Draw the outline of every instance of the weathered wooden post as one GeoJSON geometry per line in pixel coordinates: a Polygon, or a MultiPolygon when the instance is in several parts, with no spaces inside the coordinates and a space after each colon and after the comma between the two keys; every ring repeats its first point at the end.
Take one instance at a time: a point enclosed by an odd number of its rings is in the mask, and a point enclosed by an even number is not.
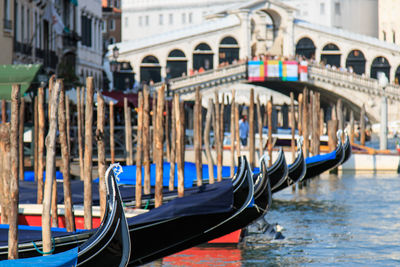
{"type": "Polygon", "coordinates": [[[164,101],[165,93],[165,85],[162,85],[157,94],[157,106],[156,121],[155,127],[156,129],[154,133],[155,141],[155,152],[156,174],[155,197],[155,206],[156,208],[162,205],[163,193],[162,195],[163,183],[163,140],[164,136],[163,117],[163,110],[165,105],[164,101]]]}
{"type": "Polygon", "coordinates": [[[65,91],[63,86],[61,86],[60,91],[59,103],[58,108],[58,116],[59,136],[61,147],[61,152],[62,160],[61,169],[63,176],[63,190],[64,196],[65,214],[65,218],[66,228],[69,233],[75,231],[75,224],[73,210],[73,205],[71,196],[70,179],[70,159],[68,143],[68,139],[66,129],[66,110],[65,106],[67,103],[65,100],[65,91]]]}
{"type": "Polygon", "coordinates": [[[2,123],[6,123],[7,121],[7,103],[5,99],[3,99],[1,100],[2,106],[1,108],[2,112],[2,123]]]}
{"type": "Polygon", "coordinates": [[[164,125],[165,129],[164,131],[165,133],[165,137],[166,155],[166,159],[169,163],[170,159],[170,126],[169,122],[170,118],[170,112],[169,103],[168,99],[165,99],[165,121],[164,125]]]}
{"type": "Polygon", "coordinates": [[[237,156],[240,156],[241,154],[241,145],[239,133],[239,104],[235,103],[235,122],[234,120],[235,126],[235,134],[236,146],[236,150],[237,156]]]}
{"type": "Polygon", "coordinates": [[[85,141],[84,164],[84,225],[85,229],[92,229],[92,168],[93,138],[92,128],[93,126],[93,100],[94,90],[93,77],[88,77],[86,80],[86,85],[87,89],[86,96],[85,124],[85,141]]]}
{"type": "MultiPolygon", "coordinates": [[[[338,121],[336,120],[332,120],[328,121],[328,142],[329,150],[332,151],[336,148],[337,142],[337,137],[338,121]]],[[[329,171],[331,173],[337,173],[339,169],[335,168],[329,171]]]]}
{"type": "Polygon", "coordinates": [[[157,110],[157,103],[156,92],[153,92],[152,105],[152,124],[151,139],[152,149],[151,147],[152,153],[152,158],[153,164],[155,161],[155,150],[156,152],[155,143],[155,129],[157,110]]]}
{"type": "MultiPolygon", "coordinates": [[[[83,124],[82,119],[83,121],[83,112],[81,104],[81,96],[82,96],[80,87],[77,87],[77,115],[78,145],[79,162],[80,172],[80,179],[83,180],[84,178],[84,169],[83,148],[83,130],[82,128],[83,124]]],[[[82,88],[83,93],[85,89],[84,87],[83,87],[82,88]]]]}
{"type": "Polygon", "coordinates": [[[141,207],[142,195],[142,154],[143,152],[142,145],[143,129],[142,131],[143,125],[143,93],[139,91],[138,96],[138,105],[137,126],[137,135],[136,156],[136,179],[135,194],[135,198],[136,208],[140,208],[141,207]]]}
{"type": "Polygon", "coordinates": [[[18,177],[19,167],[18,169],[19,161],[19,123],[20,115],[19,117],[20,106],[20,85],[12,85],[11,102],[11,117],[10,121],[11,125],[10,134],[10,142],[11,148],[10,152],[11,158],[10,166],[11,164],[10,189],[10,207],[8,219],[9,228],[8,235],[8,259],[14,259],[18,258],[18,213],[19,191],[19,182],[18,177]]]}
{"type": "MultiPolygon", "coordinates": [[[[51,212],[51,223],[52,227],[58,227],[58,212],[57,203],[58,201],[56,175],[56,159],[50,164],[54,164],[53,168],[51,168],[52,172],[51,176],[53,180],[52,187],[51,212]]],[[[61,87],[63,87],[62,82],[62,80],[58,81],[56,81],[55,75],[52,75],[49,81],[49,95],[51,95],[51,93],[54,89],[56,83],[60,82],[59,86],[61,91],[61,87]]],[[[50,122],[50,119],[52,111],[52,106],[51,99],[49,99],[48,106],[48,119],[50,122]]],[[[46,170],[48,169],[47,164],[48,164],[47,157],[46,159],[46,170]]],[[[58,99],[57,97],[57,101],[56,108],[58,105],[58,99]]],[[[56,129],[57,127],[57,117],[56,119],[56,129]]]]}
{"type": "Polygon", "coordinates": [[[176,123],[175,104],[175,96],[174,96],[172,101],[171,120],[171,125],[174,125],[174,127],[171,127],[171,141],[170,160],[170,171],[169,186],[169,190],[172,191],[174,190],[175,174],[176,151],[176,123]]]}
{"type": "Polygon", "coordinates": [[[261,111],[260,98],[258,94],[257,96],[257,100],[256,104],[257,112],[258,132],[259,136],[259,157],[260,159],[263,155],[263,144],[262,127],[263,129],[262,122],[262,116],[261,111]]]}
{"type": "Polygon", "coordinates": [[[1,161],[0,164],[1,168],[0,177],[1,186],[0,184],[1,197],[0,201],[1,207],[1,224],[8,224],[8,220],[10,204],[10,169],[9,165],[11,161],[10,150],[10,123],[2,123],[0,126],[0,157],[1,161]]]}
{"type": "Polygon", "coordinates": [[[204,137],[204,142],[206,151],[208,167],[209,171],[209,183],[212,184],[214,183],[213,161],[211,152],[210,143],[210,132],[212,116],[213,112],[214,112],[213,107],[214,107],[213,102],[211,98],[209,98],[207,111],[205,128],[204,137]]]}
{"type": "Polygon", "coordinates": [[[149,90],[147,86],[144,86],[143,91],[144,104],[143,121],[143,154],[144,176],[144,182],[143,186],[144,194],[150,194],[150,131],[149,127],[150,121],[150,117],[149,111],[150,113],[149,100],[149,90]]]}
{"type": "Polygon", "coordinates": [[[50,113],[49,128],[48,134],[46,138],[46,178],[45,185],[43,202],[42,221],[42,229],[43,251],[44,253],[48,253],[52,250],[51,233],[51,227],[50,214],[52,195],[52,191],[53,175],[55,171],[55,165],[53,164],[55,160],[56,146],[56,139],[57,123],[58,109],[57,107],[58,103],[59,93],[61,85],[59,81],[57,81],[51,93],[50,100],[51,107],[52,112],[50,113]]]}
{"type": "Polygon", "coordinates": [[[296,121],[295,117],[294,98],[294,93],[292,92],[290,92],[290,98],[291,102],[290,107],[290,118],[291,126],[290,124],[291,130],[291,143],[292,159],[294,162],[295,158],[296,147],[295,142],[295,133],[296,121]]]}
{"type": "Polygon", "coordinates": [[[272,102],[270,99],[267,104],[268,125],[268,149],[269,161],[268,163],[270,167],[272,164],[272,127],[272,102]]]}
{"type": "Polygon", "coordinates": [[[349,136],[350,134],[350,141],[352,145],[354,142],[354,113],[352,109],[350,112],[350,131],[349,136]]]}
{"type": "Polygon", "coordinates": [[[70,103],[68,95],[66,95],[65,98],[65,104],[66,122],[66,133],[68,149],[68,153],[70,153],[71,149],[70,135],[71,131],[70,127],[71,125],[70,108],[70,103]]]}
{"type": "Polygon", "coordinates": [[[303,119],[302,127],[303,137],[303,152],[305,157],[308,157],[309,153],[309,137],[308,124],[309,126],[308,117],[308,89],[306,88],[304,88],[303,93],[303,115],[302,113],[303,119]]]}
{"type": "Polygon", "coordinates": [[[255,142],[254,119],[254,90],[252,87],[250,90],[250,95],[249,112],[249,116],[248,120],[249,124],[249,162],[251,167],[254,168],[255,166],[255,142]]]}
{"type": "Polygon", "coordinates": [[[215,146],[216,150],[217,158],[216,156],[217,170],[217,181],[221,181],[222,179],[222,169],[221,144],[220,146],[221,140],[221,134],[220,125],[221,127],[220,119],[221,121],[220,115],[220,111],[219,96],[217,91],[215,91],[215,109],[214,115],[215,113],[214,134],[215,146]]]}
{"type": "Polygon", "coordinates": [[[178,178],[178,196],[183,198],[184,194],[184,160],[183,155],[184,157],[184,136],[183,138],[184,133],[183,124],[182,120],[184,119],[182,115],[183,105],[183,103],[179,103],[179,95],[175,93],[174,98],[174,104],[176,124],[177,127],[176,132],[176,142],[177,140],[176,149],[177,170],[178,178]]]}
{"type": "Polygon", "coordinates": [[[98,154],[98,163],[99,185],[100,208],[101,220],[102,220],[105,214],[106,206],[106,198],[107,192],[105,180],[106,165],[105,142],[105,102],[103,97],[100,91],[97,91],[97,127],[96,134],[98,154]]]}
{"type": "Polygon", "coordinates": [[[115,125],[114,118],[114,105],[113,101],[110,101],[109,104],[109,115],[110,123],[109,127],[110,143],[110,149],[111,163],[115,163],[115,149],[114,130],[115,125]]]}
{"type": "Polygon", "coordinates": [[[38,98],[39,97],[35,96],[34,101],[34,140],[33,138],[34,146],[34,178],[35,182],[37,182],[38,174],[38,98]]]}
{"type": "Polygon", "coordinates": [[[338,125],[338,129],[342,131],[341,137],[343,141],[344,131],[343,133],[344,127],[343,109],[342,106],[342,100],[340,97],[337,102],[337,107],[336,105],[337,113],[338,125]]]}
{"type": "Polygon", "coordinates": [[[219,144],[220,148],[220,155],[221,169],[220,174],[221,172],[221,177],[219,181],[222,181],[222,175],[223,157],[223,151],[224,153],[223,146],[224,138],[225,134],[224,127],[224,111],[225,107],[224,102],[224,98],[225,96],[223,92],[222,97],[222,101],[220,105],[220,140],[219,144]]]}
{"type": "Polygon", "coordinates": [[[24,139],[23,141],[24,133],[24,121],[25,115],[24,117],[25,111],[25,103],[24,98],[21,98],[20,104],[19,117],[19,147],[18,145],[19,151],[19,179],[23,181],[24,179],[24,139]]]}
{"type": "Polygon", "coordinates": [[[324,109],[322,108],[320,108],[319,119],[320,124],[319,122],[319,124],[320,136],[324,135],[324,109]]]}
{"type": "Polygon", "coordinates": [[[202,164],[201,143],[201,127],[200,123],[201,107],[200,96],[199,87],[197,87],[196,90],[195,95],[194,116],[194,142],[195,156],[196,172],[197,182],[197,186],[201,186],[202,184],[202,164]]]}
{"type": "Polygon", "coordinates": [[[44,149],[45,141],[44,143],[45,129],[45,122],[44,99],[44,89],[45,88],[41,87],[38,90],[38,161],[37,184],[37,204],[41,204],[43,200],[43,176],[45,159],[44,158],[44,149]]]}
{"type": "Polygon", "coordinates": [[[125,132],[125,140],[126,160],[126,165],[133,165],[133,160],[132,141],[132,134],[131,115],[131,110],[128,104],[128,100],[125,96],[124,99],[124,104],[125,132]]]}
{"type": "Polygon", "coordinates": [[[301,92],[298,96],[298,135],[301,136],[302,134],[302,129],[303,113],[303,95],[301,92]]]}
{"type": "Polygon", "coordinates": [[[365,105],[363,104],[361,109],[360,120],[360,144],[364,146],[365,144],[366,139],[365,132],[365,105]]]}
{"type": "Polygon", "coordinates": [[[231,141],[230,139],[231,145],[230,149],[231,153],[231,171],[230,173],[232,178],[235,172],[235,104],[235,92],[236,91],[232,90],[231,110],[230,123],[230,127],[231,141]]]}
{"type": "Polygon", "coordinates": [[[313,146],[312,151],[313,155],[318,155],[320,152],[320,148],[319,121],[319,112],[320,108],[319,101],[319,93],[314,93],[313,96],[313,111],[312,115],[313,125],[312,131],[313,141],[313,146]]]}

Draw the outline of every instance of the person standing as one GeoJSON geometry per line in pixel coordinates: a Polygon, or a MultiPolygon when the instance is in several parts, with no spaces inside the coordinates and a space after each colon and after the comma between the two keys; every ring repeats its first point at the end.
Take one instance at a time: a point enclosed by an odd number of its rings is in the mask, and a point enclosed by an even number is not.
{"type": "Polygon", "coordinates": [[[249,130],[249,125],[247,121],[247,117],[245,114],[239,122],[239,135],[242,145],[245,146],[247,145],[247,141],[249,130]]]}

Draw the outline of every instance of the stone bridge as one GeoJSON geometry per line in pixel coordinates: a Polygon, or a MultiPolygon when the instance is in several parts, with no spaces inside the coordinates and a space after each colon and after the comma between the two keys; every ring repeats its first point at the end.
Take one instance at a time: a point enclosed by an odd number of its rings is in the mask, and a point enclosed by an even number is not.
{"type": "MultiPolygon", "coordinates": [[[[177,78],[169,80],[169,90],[182,95],[189,94],[193,94],[196,88],[205,89],[219,88],[233,84],[242,83],[252,84],[269,88],[288,96],[292,90],[296,96],[307,86],[310,90],[321,92],[321,105],[327,107],[336,103],[338,98],[342,98],[344,106],[352,109],[355,113],[358,118],[363,103],[366,109],[367,114],[371,122],[378,122],[380,117],[380,107],[382,96],[386,96],[388,100],[388,117],[389,121],[400,120],[400,86],[392,84],[388,84],[384,89],[379,84],[377,79],[369,78],[359,75],[314,65],[308,65],[308,82],[287,82],[283,81],[269,80],[262,82],[249,82],[247,79],[247,63],[242,63],[221,68],[206,71],[203,73],[186,77],[177,78]]],[[[162,83],[157,83],[154,88],[160,87],[162,83]]]]}

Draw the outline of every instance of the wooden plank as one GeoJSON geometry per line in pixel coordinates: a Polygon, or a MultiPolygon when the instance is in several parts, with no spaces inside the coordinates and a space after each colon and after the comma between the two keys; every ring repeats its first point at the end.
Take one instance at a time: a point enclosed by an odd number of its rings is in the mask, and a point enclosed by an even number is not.
{"type": "Polygon", "coordinates": [[[61,147],[61,152],[62,162],[61,169],[63,176],[63,191],[64,195],[65,215],[65,222],[67,231],[71,232],[75,231],[75,222],[73,212],[73,206],[71,194],[70,179],[70,160],[68,142],[66,122],[66,110],[65,106],[67,103],[65,100],[65,91],[63,87],[61,87],[59,100],[58,111],[59,138],[61,147]]]}
{"type": "Polygon", "coordinates": [[[56,151],[56,137],[57,125],[58,107],[57,109],[58,102],[59,92],[61,88],[61,84],[57,81],[52,91],[50,99],[50,108],[54,111],[50,113],[49,128],[48,134],[46,140],[46,178],[45,185],[43,202],[42,221],[42,232],[43,248],[43,252],[47,253],[51,251],[52,247],[51,236],[51,230],[50,213],[52,194],[53,173],[55,172],[55,168],[54,164],[56,151]]]}
{"type": "Polygon", "coordinates": [[[85,214],[84,219],[84,225],[85,229],[92,229],[92,169],[93,137],[92,129],[93,125],[93,100],[94,90],[93,77],[88,77],[86,80],[86,85],[87,89],[86,96],[85,124],[85,141],[84,164],[84,210],[85,214]]]}
{"type": "Polygon", "coordinates": [[[163,141],[164,137],[163,116],[163,110],[165,105],[164,101],[165,97],[165,84],[158,90],[157,97],[157,107],[155,131],[155,152],[156,174],[155,197],[155,206],[156,208],[162,205],[163,195],[162,191],[163,189],[163,141]]]}
{"type": "Polygon", "coordinates": [[[101,221],[105,215],[106,205],[106,195],[107,197],[105,178],[106,167],[105,142],[105,102],[103,97],[100,91],[97,91],[97,128],[96,133],[98,156],[98,163],[99,185],[100,208],[101,216],[101,221]]]}
{"type": "Polygon", "coordinates": [[[10,144],[11,148],[10,153],[11,157],[10,166],[11,164],[10,189],[9,193],[10,195],[10,207],[8,219],[9,228],[8,233],[8,259],[14,259],[18,258],[18,212],[19,190],[18,171],[19,173],[19,144],[20,118],[19,114],[20,110],[20,85],[12,85],[11,100],[11,117],[10,121],[11,125],[10,134],[10,144]]]}

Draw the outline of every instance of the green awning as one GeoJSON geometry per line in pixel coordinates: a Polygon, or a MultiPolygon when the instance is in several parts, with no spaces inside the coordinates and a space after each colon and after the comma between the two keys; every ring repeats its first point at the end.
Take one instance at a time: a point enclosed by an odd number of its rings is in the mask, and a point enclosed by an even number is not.
{"type": "Polygon", "coordinates": [[[21,96],[23,96],[26,91],[29,87],[32,81],[35,77],[41,66],[41,64],[31,64],[27,65],[21,64],[16,64],[14,65],[0,65],[0,99],[4,99],[9,100],[11,99],[11,92],[13,84],[19,84],[21,87],[21,96]]]}

